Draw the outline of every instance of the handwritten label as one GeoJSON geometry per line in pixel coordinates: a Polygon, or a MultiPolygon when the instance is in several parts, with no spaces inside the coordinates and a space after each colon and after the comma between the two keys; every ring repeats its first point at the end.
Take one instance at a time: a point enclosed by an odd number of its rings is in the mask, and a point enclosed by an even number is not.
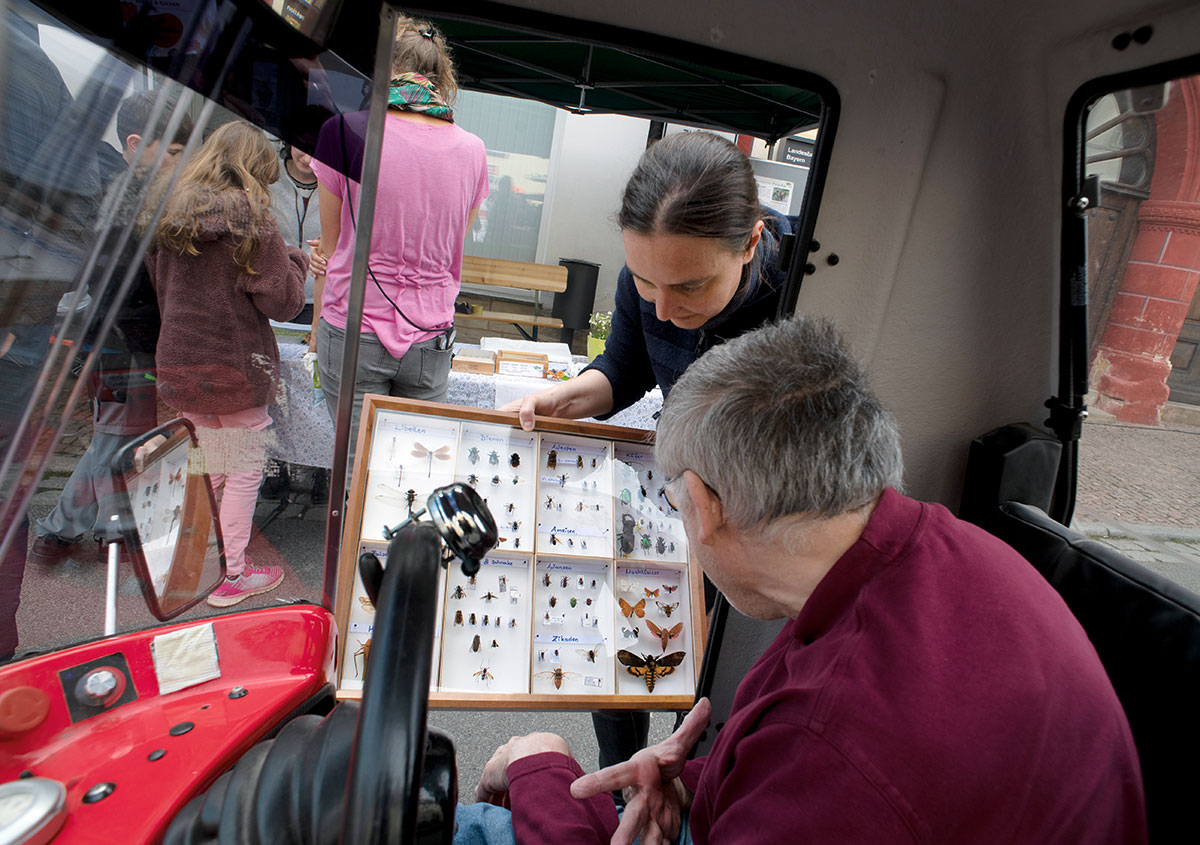
{"type": "Polygon", "coordinates": [[[589,686],[597,688],[601,688],[603,684],[602,678],[595,676],[585,676],[583,681],[585,686],[589,686]]]}
{"type": "Polygon", "coordinates": [[[678,573],[668,570],[663,570],[646,568],[634,569],[622,569],[623,574],[627,576],[634,577],[669,578],[674,579],[678,579],[678,573]]]}

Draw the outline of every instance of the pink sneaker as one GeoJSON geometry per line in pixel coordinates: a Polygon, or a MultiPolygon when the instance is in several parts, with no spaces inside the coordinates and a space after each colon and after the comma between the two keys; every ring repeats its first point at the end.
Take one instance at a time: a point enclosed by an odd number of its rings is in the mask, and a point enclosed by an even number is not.
{"type": "Polygon", "coordinates": [[[251,596],[268,592],[276,588],[285,577],[281,566],[252,566],[248,560],[242,574],[234,580],[227,579],[212,593],[207,598],[207,604],[216,607],[226,607],[234,605],[251,596]]]}

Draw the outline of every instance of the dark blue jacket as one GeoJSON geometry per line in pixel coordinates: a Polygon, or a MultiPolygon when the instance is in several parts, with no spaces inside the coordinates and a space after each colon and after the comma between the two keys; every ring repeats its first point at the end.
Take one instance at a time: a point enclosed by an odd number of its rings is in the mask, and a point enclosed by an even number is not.
{"type": "Polygon", "coordinates": [[[614,404],[611,412],[597,418],[604,419],[634,404],[657,384],[666,398],[671,388],[691,363],[710,347],[775,320],[785,275],[778,267],[779,235],[794,233],[798,228],[798,218],[782,216],[764,207],[763,214],[767,222],[754,259],[740,287],[727,307],[718,315],[698,329],[682,329],[657,319],[654,306],[638,296],[629,268],[623,267],[619,274],[611,330],[604,352],[587,367],[602,372],[612,385],[614,404]]]}

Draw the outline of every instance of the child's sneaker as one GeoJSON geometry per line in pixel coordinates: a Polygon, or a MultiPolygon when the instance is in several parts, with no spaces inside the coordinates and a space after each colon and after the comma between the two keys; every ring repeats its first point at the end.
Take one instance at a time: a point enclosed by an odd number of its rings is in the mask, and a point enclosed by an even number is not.
{"type": "Polygon", "coordinates": [[[207,597],[207,604],[216,607],[226,607],[234,605],[251,596],[271,591],[281,583],[285,575],[281,566],[252,566],[248,560],[241,575],[234,579],[225,579],[221,585],[207,597]]]}

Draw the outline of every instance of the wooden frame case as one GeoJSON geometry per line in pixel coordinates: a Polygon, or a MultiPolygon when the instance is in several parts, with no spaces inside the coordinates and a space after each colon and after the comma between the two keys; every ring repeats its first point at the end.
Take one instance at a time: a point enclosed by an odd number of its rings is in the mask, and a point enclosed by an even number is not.
{"type": "Polygon", "coordinates": [[[360,698],[375,612],[357,575],[357,557],[367,549],[387,559],[382,527],[397,525],[437,487],[456,481],[471,484],[490,505],[502,539],[471,580],[455,564],[441,572],[430,701],[432,707],[482,709],[685,709],[692,706],[706,632],[702,574],[689,554],[681,519],[666,500],[653,459],[653,432],[601,424],[538,417],[532,433],[521,430],[516,414],[368,394],[364,400],[339,565],[335,613],[342,636],[338,664],[338,697],[360,698]]]}

